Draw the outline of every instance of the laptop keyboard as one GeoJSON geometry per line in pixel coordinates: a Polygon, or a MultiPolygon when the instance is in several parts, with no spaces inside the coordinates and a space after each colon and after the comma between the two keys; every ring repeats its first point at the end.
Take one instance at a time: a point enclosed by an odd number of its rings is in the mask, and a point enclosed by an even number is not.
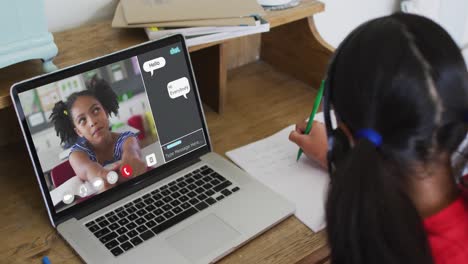
{"type": "Polygon", "coordinates": [[[126,204],[91,221],[87,222],[85,225],[111,252],[114,256],[118,256],[189,217],[201,211],[218,202],[224,198],[239,190],[239,188],[206,165],[177,179],[126,204]]]}

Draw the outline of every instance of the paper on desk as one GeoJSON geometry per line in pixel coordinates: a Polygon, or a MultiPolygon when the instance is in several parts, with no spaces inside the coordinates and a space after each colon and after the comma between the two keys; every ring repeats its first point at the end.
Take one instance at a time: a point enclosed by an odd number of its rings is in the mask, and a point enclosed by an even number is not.
{"type": "MultiPolygon", "coordinates": [[[[284,129],[269,137],[225,153],[235,163],[261,182],[282,195],[296,205],[296,217],[315,232],[319,231],[325,227],[325,211],[324,207],[329,183],[329,178],[328,173],[304,155],[296,163],[296,158],[298,146],[288,140],[289,133],[294,130],[294,124],[284,129]]],[[[318,114],[315,120],[323,122],[323,115],[318,114]]]]}

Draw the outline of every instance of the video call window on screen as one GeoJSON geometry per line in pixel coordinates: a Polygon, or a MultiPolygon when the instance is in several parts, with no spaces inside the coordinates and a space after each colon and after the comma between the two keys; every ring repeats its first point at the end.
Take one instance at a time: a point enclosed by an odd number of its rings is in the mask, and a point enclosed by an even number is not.
{"type": "Polygon", "coordinates": [[[188,67],[180,50],[181,45],[172,45],[102,67],[27,91],[19,94],[23,110],[54,205],[57,212],[70,207],[88,198],[129,180],[205,145],[204,134],[189,73],[188,67]],[[141,154],[135,156],[134,150],[141,154]],[[94,165],[85,170],[90,163],[94,165]]]}

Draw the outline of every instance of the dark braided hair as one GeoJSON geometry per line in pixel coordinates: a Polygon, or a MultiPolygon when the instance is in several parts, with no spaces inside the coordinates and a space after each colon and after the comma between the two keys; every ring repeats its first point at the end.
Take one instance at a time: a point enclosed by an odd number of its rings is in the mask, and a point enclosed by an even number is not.
{"type": "Polygon", "coordinates": [[[78,137],[74,129],[74,126],[71,115],[71,110],[76,100],[81,96],[90,96],[96,98],[102,105],[105,110],[109,115],[113,113],[115,116],[118,112],[119,106],[117,96],[108,83],[104,80],[99,78],[95,75],[87,84],[87,90],[85,90],[71,94],[66,102],[60,101],[56,103],[49,118],[53,123],[56,131],[56,135],[60,137],[62,143],[70,145],[75,143],[78,137]]]}

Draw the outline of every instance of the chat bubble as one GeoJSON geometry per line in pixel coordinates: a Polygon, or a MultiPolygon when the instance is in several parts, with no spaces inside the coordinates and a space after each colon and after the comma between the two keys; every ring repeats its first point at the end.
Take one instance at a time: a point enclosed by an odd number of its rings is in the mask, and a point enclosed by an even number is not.
{"type": "Polygon", "coordinates": [[[182,78],[169,82],[167,86],[168,92],[171,99],[174,99],[180,96],[184,96],[186,100],[187,98],[186,94],[187,95],[190,91],[190,87],[188,79],[186,77],[182,77],[182,78]]]}
{"type": "Polygon", "coordinates": [[[146,62],[143,64],[143,68],[145,72],[151,72],[151,76],[153,76],[155,70],[161,68],[165,66],[166,62],[165,58],[164,57],[160,57],[146,62]]]}

